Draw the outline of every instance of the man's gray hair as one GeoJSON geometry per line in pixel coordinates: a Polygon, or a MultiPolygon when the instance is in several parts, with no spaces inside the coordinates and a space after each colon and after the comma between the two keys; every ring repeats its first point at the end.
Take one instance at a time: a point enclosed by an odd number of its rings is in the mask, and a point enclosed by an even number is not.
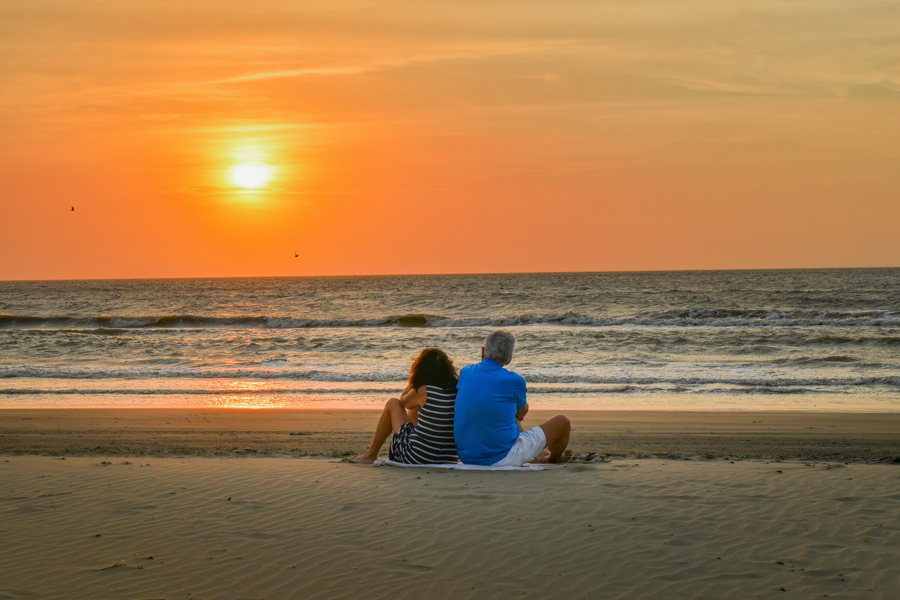
{"type": "Polygon", "coordinates": [[[516,339],[512,333],[502,330],[496,330],[487,336],[484,342],[484,356],[494,360],[501,364],[506,364],[510,362],[513,356],[513,351],[516,339]]]}

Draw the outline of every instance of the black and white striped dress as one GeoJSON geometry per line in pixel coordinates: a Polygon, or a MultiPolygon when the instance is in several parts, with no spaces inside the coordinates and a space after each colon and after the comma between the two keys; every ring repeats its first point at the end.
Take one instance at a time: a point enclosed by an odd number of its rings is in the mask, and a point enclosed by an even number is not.
{"type": "Polygon", "coordinates": [[[453,431],[456,390],[447,390],[428,385],[426,389],[426,403],[418,409],[418,424],[406,423],[393,436],[389,450],[390,459],[407,464],[442,464],[458,462],[453,431]]]}

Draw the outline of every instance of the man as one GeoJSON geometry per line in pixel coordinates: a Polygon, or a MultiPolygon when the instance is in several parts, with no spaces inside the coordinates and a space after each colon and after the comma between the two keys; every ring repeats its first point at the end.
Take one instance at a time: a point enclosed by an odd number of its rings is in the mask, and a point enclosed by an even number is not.
{"type": "Polygon", "coordinates": [[[569,419],[559,414],[532,429],[524,430],[521,423],[528,411],[525,380],[519,375],[503,368],[512,360],[515,337],[509,332],[498,330],[491,333],[484,341],[481,363],[465,366],[460,372],[455,407],[454,436],[460,460],[466,464],[501,466],[520,466],[532,460],[557,463],[567,461],[572,454],[567,448],[571,427],[569,419]]]}

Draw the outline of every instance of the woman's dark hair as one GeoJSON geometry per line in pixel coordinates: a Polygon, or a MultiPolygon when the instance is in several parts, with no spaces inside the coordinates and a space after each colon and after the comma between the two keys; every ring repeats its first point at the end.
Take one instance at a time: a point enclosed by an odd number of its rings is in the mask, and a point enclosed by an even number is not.
{"type": "Polygon", "coordinates": [[[410,369],[409,385],[415,389],[423,385],[433,385],[445,389],[452,390],[456,388],[458,379],[458,373],[452,361],[445,352],[437,348],[425,348],[414,361],[410,369]]]}

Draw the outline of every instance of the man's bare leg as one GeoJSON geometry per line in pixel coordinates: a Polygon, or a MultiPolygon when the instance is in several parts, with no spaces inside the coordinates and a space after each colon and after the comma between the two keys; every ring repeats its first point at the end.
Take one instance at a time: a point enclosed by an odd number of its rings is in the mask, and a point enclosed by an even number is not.
{"type": "MultiPolygon", "coordinates": [[[[535,463],[548,462],[550,451],[545,448],[544,447],[539,454],[532,459],[527,462],[535,463]]],[[[520,433],[525,431],[523,424],[522,419],[517,418],[516,421],[520,433]]]]}
{"type": "Polygon", "coordinates": [[[389,435],[396,432],[404,423],[410,422],[407,410],[402,406],[397,398],[392,398],[386,403],[376,428],[373,440],[366,452],[348,459],[352,463],[365,463],[369,464],[374,463],[382,446],[389,435]]]}
{"type": "Polygon", "coordinates": [[[545,463],[549,461],[550,453],[548,449],[544,448],[538,455],[528,462],[537,463],[545,463]]]}
{"type": "Polygon", "coordinates": [[[539,425],[544,432],[547,441],[546,448],[549,452],[549,456],[544,457],[543,453],[536,458],[536,462],[540,462],[559,463],[568,461],[572,455],[572,451],[567,446],[571,430],[571,424],[569,418],[563,415],[556,415],[539,425]]]}

